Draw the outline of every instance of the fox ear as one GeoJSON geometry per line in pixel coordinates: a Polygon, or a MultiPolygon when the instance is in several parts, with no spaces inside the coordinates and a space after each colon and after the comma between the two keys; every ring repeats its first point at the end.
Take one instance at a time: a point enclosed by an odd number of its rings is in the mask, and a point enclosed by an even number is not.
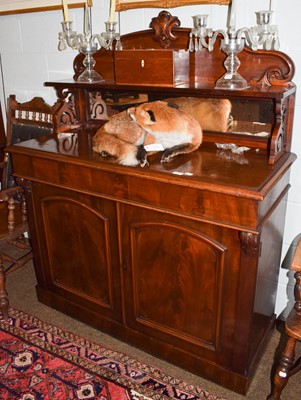
{"type": "Polygon", "coordinates": [[[134,112],[135,114],[135,107],[130,107],[132,108],[128,108],[126,111],[127,115],[134,121],[135,121],[134,112]]]}
{"type": "Polygon", "coordinates": [[[146,110],[146,111],[149,115],[150,121],[154,123],[156,122],[156,120],[154,112],[151,110],[146,110]]]}

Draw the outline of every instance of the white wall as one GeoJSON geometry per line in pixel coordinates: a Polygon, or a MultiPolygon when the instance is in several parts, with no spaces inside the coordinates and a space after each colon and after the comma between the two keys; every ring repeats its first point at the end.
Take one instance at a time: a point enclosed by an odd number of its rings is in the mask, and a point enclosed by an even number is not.
{"type": "MultiPolygon", "coordinates": [[[[62,11],[46,11],[48,12],[31,13],[7,16],[0,16],[0,51],[2,70],[2,82],[0,78],[0,99],[3,108],[6,98],[11,94],[16,94],[18,101],[30,100],[34,96],[42,96],[48,103],[53,103],[56,98],[54,89],[42,87],[45,81],[56,80],[71,78],[73,74],[72,65],[76,52],[70,49],[60,53],[57,48],[58,33],[61,28],[62,11]]],[[[288,204],[283,249],[282,253],[284,258],[293,240],[301,231],[301,180],[299,174],[301,170],[301,136],[298,129],[301,125],[301,97],[297,90],[295,119],[293,141],[293,150],[299,157],[293,167],[291,175],[291,187],[288,204]]],[[[300,40],[300,30],[301,0],[274,0],[275,8],[274,21],[278,26],[280,34],[281,46],[280,50],[288,54],[295,61],[296,71],[294,82],[299,86],[300,78],[301,55],[300,40]]],[[[183,27],[190,27],[192,23],[191,15],[207,13],[210,15],[209,24],[214,29],[225,28],[228,7],[216,5],[185,6],[168,10],[171,14],[179,17],[183,27]]],[[[121,34],[148,28],[152,17],[156,16],[160,9],[148,9],[130,10],[120,14],[120,30],[121,34]]],[[[237,27],[255,25],[255,11],[269,8],[270,0],[237,0],[237,27]]],[[[108,20],[109,8],[109,0],[94,0],[93,13],[93,33],[101,33],[104,29],[104,22],[108,20]]],[[[287,304],[287,287],[288,281],[287,270],[281,269],[280,274],[276,308],[276,313],[280,314],[287,304]]],[[[83,23],[83,9],[72,9],[69,13],[77,30],[81,32],[83,23]]],[[[290,286],[288,295],[292,296],[290,286]]],[[[293,278],[290,276],[290,285],[293,278]]]]}

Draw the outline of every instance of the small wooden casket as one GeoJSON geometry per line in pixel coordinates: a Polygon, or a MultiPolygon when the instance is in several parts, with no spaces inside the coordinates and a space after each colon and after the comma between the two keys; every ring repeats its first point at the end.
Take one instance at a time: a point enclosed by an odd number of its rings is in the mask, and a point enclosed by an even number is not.
{"type": "Polygon", "coordinates": [[[133,49],[127,50],[115,51],[115,75],[117,84],[146,85],[157,85],[172,86],[181,84],[189,81],[189,52],[185,50],[143,49],[133,49]]]}

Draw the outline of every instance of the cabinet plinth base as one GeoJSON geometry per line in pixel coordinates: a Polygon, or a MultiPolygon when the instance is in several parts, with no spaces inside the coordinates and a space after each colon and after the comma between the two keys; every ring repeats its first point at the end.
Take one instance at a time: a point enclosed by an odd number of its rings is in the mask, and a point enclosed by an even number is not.
{"type": "Polygon", "coordinates": [[[135,331],[113,320],[103,318],[102,316],[76,304],[50,291],[44,289],[37,285],[36,288],[38,299],[41,303],[89,325],[122,341],[124,341],[154,356],[162,359],[201,377],[242,395],[246,395],[255,371],[257,364],[262,352],[260,349],[265,347],[267,341],[270,337],[275,320],[274,318],[262,341],[254,365],[248,375],[241,375],[203,359],[197,357],[193,354],[188,353],[175,348],[167,343],[160,342],[156,339],[135,331]]]}

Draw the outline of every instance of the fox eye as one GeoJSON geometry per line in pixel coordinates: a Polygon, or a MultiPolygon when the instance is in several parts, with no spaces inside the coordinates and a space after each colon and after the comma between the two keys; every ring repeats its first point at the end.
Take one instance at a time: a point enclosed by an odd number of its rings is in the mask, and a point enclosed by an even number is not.
{"type": "Polygon", "coordinates": [[[155,114],[154,113],[152,110],[146,110],[146,111],[149,115],[150,119],[152,122],[156,122],[155,114]]]}

